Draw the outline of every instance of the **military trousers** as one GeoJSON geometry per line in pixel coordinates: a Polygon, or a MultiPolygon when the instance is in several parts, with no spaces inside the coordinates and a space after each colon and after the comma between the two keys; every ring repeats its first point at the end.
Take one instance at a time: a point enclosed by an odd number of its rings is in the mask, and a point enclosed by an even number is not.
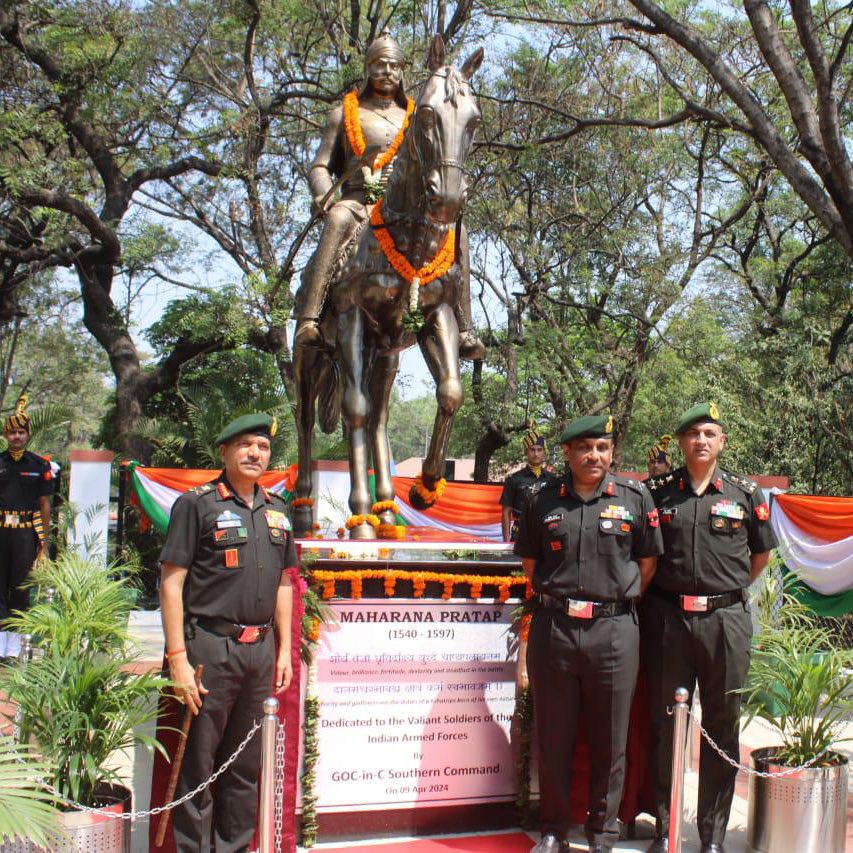
{"type": "Polygon", "coordinates": [[[29,590],[22,586],[26,581],[37,554],[39,542],[37,534],[32,527],[12,528],[0,528],[0,620],[8,618],[13,610],[25,610],[29,605],[29,590]]]}
{"type": "MultiPolygon", "coordinates": [[[[652,729],[651,745],[652,755],[651,763],[656,804],[658,835],[667,835],[669,821],[673,720],[666,710],[674,704],[675,689],[684,686],[690,693],[690,702],[697,682],[700,690],[703,726],[716,743],[734,760],[739,761],[739,735],[740,695],[734,692],[744,685],[749,665],[752,627],[748,604],[741,602],[707,613],[685,614],[675,602],[666,601],[649,591],[641,606],[642,653],[647,681],[652,729]]],[[[697,819],[700,838],[703,844],[723,844],[733,798],[737,771],[714,752],[703,738],[701,742],[697,819]]]]}
{"type": "MultiPolygon", "coordinates": [[[[192,723],[176,791],[177,799],[203,782],[230,757],[253,726],[263,715],[263,701],[272,693],[274,673],[274,636],[271,630],[256,644],[240,644],[234,640],[216,635],[197,626],[187,631],[186,644],[188,657],[193,666],[204,665],[202,681],[209,692],[203,698],[201,710],[192,723]]],[[[177,853],[208,853],[212,843],[218,853],[238,853],[249,849],[257,820],[259,771],[261,752],[261,732],[257,732],[235,762],[218,778],[213,793],[209,787],[173,811],[174,842],[177,853]]]]}
{"type": "Polygon", "coordinates": [[[533,700],[540,793],[540,824],[542,833],[551,832],[566,841],[570,825],[570,796],[572,767],[579,723],[583,721],[588,739],[590,760],[589,807],[585,829],[588,840],[611,846],[619,840],[618,818],[625,773],[627,732],[639,661],[639,632],[635,613],[585,620],[569,618],[561,611],[540,606],[534,614],[528,639],[527,664],[533,700]]]}

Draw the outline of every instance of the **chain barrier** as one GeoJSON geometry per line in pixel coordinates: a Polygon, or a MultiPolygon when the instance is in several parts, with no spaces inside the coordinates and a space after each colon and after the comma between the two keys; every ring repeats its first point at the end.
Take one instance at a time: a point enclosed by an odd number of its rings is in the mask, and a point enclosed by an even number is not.
{"type": "Polygon", "coordinates": [[[104,817],[123,820],[146,819],[182,805],[210,786],[240,755],[254,736],[261,729],[261,721],[256,721],[251,729],[232,755],[205,781],[189,792],[173,802],[142,811],[125,813],[116,813],[104,811],[100,808],[85,806],[65,797],[52,786],[42,780],[43,787],[50,793],[64,804],[85,813],[95,813],[104,817]]]}
{"type": "Polygon", "coordinates": [[[783,771],[776,772],[760,771],[748,766],[744,766],[730,756],[720,747],[716,743],[701,723],[700,718],[689,708],[687,712],[699,729],[701,734],[712,750],[718,754],[724,761],[737,770],[744,772],[748,775],[763,778],[777,778],[790,776],[814,766],[826,753],[830,751],[830,746],[824,749],[807,762],[801,765],[787,768],[783,771]]]}
{"type": "Polygon", "coordinates": [[[281,853],[282,848],[284,816],[283,811],[285,756],[285,736],[284,723],[280,722],[277,728],[276,737],[275,776],[274,830],[274,849],[277,853],[281,853]]]}

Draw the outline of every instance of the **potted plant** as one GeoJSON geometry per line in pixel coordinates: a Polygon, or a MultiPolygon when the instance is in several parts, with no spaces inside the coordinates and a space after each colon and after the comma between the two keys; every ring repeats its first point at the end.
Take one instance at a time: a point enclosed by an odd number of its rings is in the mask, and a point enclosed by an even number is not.
{"type": "Polygon", "coordinates": [[[115,766],[110,764],[114,752],[138,745],[161,749],[155,740],[140,728],[156,716],[156,692],[168,682],[155,673],[136,673],[132,669],[137,657],[128,633],[128,618],[133,599],[127,592],[133,583],[133,572],[121,567],[106,568],[68,550],[56,562],[38,561],[30,573],[35,602],[28,611],[16,614],[5,623],[11,630],[31,636],[40,653],[28,666],[7,666],[0,671],[0,690],[18,707],[21,736],[52,770],[43,778],[64,809],[61,823],[75,850],[87,848],[79,843],[83,837],[102,836],[92,847],[98,850],[128,850],[129,828],[126,820],[108,819],[75,809],[73,804],[121,810],[129,805],[130,792],[121,786],[115,766]]]}
{"type": "Polygon", "coordinates": [[[18,744],[11,737],[0,737],[0,842],[28,841],[47,847],[57,842],[57,811],[50,794],[43,787],[40,780],[51,772],[44,762],[33,759],[30,746],[18,744]]]}
{"type": "Polygon", "coordinates": [[[832,749],[853,706],[853,651],[837,648],[830,624],[810,611],[796,599],[772,570],[765,581],[764,606],[759,605],[759,627],[753,647],[750,671],[741,695],[749,719],[760,718],[774,727],[782,744],[752,751],[751,760],[752,769],[778,775],[769,778],[750,775],[749,796],[748,842],[756,853],[833,853],[845,850],[848,763],[846,757],[832,749]]]}

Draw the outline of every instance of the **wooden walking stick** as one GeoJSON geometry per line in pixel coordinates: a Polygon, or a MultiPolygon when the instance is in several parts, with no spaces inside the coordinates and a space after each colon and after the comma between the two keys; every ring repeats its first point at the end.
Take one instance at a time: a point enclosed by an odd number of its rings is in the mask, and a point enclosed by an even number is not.
{"type": "MultiPolygon", "coordinates": [[[[189,707],[185,707],[184,715],[176,752],[172,766],[163,803],[167,804],[171,802],[175,792],[187,742],[189,732],[194,716],[189,707]]],[[[155,846],[159,848],[163,846],[171,812],[170,809],[161,814],[155,842],[155,846]]],[[[200,686],[204,666],[200,663],[196,670],[194,679],[196,687],[200,686]]]]}

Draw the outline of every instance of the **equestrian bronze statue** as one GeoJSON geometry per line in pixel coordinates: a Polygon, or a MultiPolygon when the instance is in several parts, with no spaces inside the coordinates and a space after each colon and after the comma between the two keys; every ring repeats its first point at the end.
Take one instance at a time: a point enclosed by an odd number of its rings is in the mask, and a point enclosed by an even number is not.
{"type": "MultiPolygon", "coordinates": [[[[437,410],[429,450],[409,499],[416,508],[427,509],[440,496],[446,450],[453,419],[461,404],[459,303],[462,292],[467,297],[468,256],[467,241],[461,219],[467,193],[465,166],[480,114],[468,81],[482,63],[483,49],[477,51],[458,69],[445,63],[444,42],[436,35],[426,61],[430,73],[408,115],[389,174],[378,157],[370,164],[371,151],[359,154],[368,164],[350,164],[350,173],[361,172],[361,181],[375,188],[387,180],[382,198],[352,216],[351,235],[329,265],[328,285],[322,282],[313,306],[323,303],[317,317],[300,314],[300,324],[312,326],[303,345],[298,339],[293,358],[297,393],[298,475],[291,515],[297,535],[307,533],[312,527],[311,450],[315,416],[326,434],[334,431],[341,416],[348,445],[350,480],[350,536],[357,539],[373,538],[395,522],[387,429],[389,397],[398,368],[400,351],[418,343],[436,384],[437,410]],[[367,471],[370,460],[375,471],[376,504],[371,503],[367,471]]],[[[358,122],[361,110],[345,99],[343,121],[358,122]]],[[[306,271],[303,286],[316,279],[313,259],[306,271]]]]}

